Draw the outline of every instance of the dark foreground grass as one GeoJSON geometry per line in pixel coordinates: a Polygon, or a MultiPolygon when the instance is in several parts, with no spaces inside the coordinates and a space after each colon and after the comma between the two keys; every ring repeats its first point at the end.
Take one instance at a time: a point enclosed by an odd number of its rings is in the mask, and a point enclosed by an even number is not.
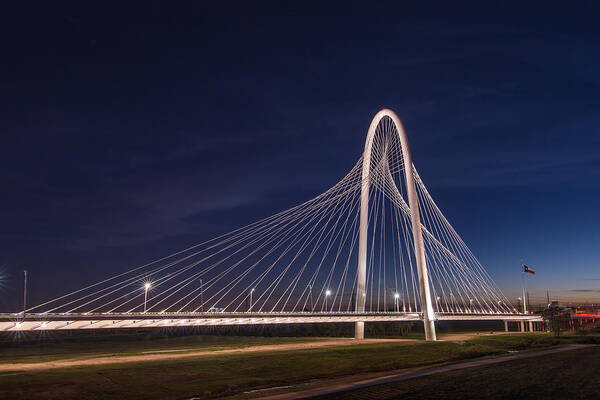
{"type": "Polygon", "coordinates": [[[587,336],[570,334],[568,335],[554,336],[543,332],[538,334],[503,335],[493,336],[481,336],[470,341],[471,343],[503,349],[509,351],[534,350],[558,345],[577,344],[596,344],[600,345],[600,335],[591,335],[587,336]]]}
{"type": "Polygon", "coordinates": [[[396,399],[411,400],[437,399],[444,400],[456,399],[467,400],[507,400],[511,399],[527,400],[542,399],[589,400],[600,399],[600,348],[594,347],[509,362],[424,377],[352,391],[317,397],[313,399],[324,400],[338,399],[343,400],[360,400],[369,399],[392,400],[396,399]]]}
{"type": "Polygon", "coordinates": [[[31,373],[5,374],[0,376],[0,399],[169,399],[206,398],[230,395],[248,390],[301,383],[317,379],[322,380],[364,373],[382,372],[474,358],[504,354],[508,350],[529,346],[539,348],[563,343],[545,335],[524,335],[493,338],[480,338],[462,343],[448,342],[412,342],[373,344],[307,350],[213,355],[157,362],[144,362],[60,369],[31,373]]]}

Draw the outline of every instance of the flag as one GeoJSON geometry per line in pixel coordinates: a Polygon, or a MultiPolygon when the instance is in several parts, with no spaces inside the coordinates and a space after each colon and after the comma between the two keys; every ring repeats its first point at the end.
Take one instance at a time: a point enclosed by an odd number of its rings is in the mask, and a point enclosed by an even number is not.
{"type": "Polygon", "coordinates": [[[524,266],[523,272],[533,274],[535,274],[535,271],[531,268],[525,265],[524,266]]]}

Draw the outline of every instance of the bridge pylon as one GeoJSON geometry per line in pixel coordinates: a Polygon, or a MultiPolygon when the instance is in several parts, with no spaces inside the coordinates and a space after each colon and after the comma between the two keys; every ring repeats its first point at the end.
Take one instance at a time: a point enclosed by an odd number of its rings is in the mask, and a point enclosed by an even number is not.
{"type": "MultiPolygon", "coordinates": [[[[433,309],[421,225],[418,200],[411,154],[405,130],[398,116],[394,111],[387,109],[382,109],[374,117],[368,130],[363,156],[360,205],[360,222],[356,301],[355,312],[365,312],[366,294],[367,241],[369,224],[369,203],[370,171],[373,142],[377,128],[382,120],[387,117],[392,121],[400,141],[404,166],[404,172],[413,237],[415,258],[417,266],[420,296],[425,335],[426,341],[436,341],[436,334],[434,320],[435,316],[433,309]]],[[[364,322],[355,322],[355,339],[364,339],[364,322]]]]}

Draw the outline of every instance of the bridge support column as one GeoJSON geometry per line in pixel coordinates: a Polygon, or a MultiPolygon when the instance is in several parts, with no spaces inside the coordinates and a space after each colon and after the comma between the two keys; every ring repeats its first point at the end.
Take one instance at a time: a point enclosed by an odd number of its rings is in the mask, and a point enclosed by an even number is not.
{"type": "Polygon", "coordinates": [[[357,339],[364,339],[364,322],[356,322],[355,325],[355,334],[354,338],[357,339]]]}
{"type": "Polygon", "coordinates": [[[534,331],[533,322],[531,321],[529,321],[529,331],[532,332],[534,331]]]}
{"type": "Polygon", "coordinates": [[[521,320],[520,323],[520,332],[525,332],[525,324],[523,320],[521,320]]]}
{"type": "Polygon", "coordinates": [[[506,319],[504,322],[504,326],[505,332],[508,332],[509,330],[508,326],[508,322],[506,319]]]}

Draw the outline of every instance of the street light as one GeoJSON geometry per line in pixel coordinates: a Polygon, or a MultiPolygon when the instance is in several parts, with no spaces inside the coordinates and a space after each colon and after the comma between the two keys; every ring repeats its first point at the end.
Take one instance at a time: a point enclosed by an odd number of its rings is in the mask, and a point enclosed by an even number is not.
{"type": "Polygon", "coordinates": [[[328,311],[327,301],[329,296],[331,295],[331,291],[330,290],[326,290],[325,295],[325,311],[328,311]]]}
{"type": "Polygon", "coordinates": [[[396,292],[394,295],[395,302],[396,308],[396,312],[399,312],[399,305],[398,300],[400,296],[399,293],[396,292]]]}
{"type": "Polygon", "coordinates": [[[26,270],[24,270],[24,282],[23,301],[23,320],[25,319],[26,309],[27,309],[26,305],[27,299],[27,279],[28,271],[26,270]]]}
{"type": "Polygon", "coordinates": [[[151,287],[151,283],[150,282],[146,282],[144,285],[145,292],[144,299],[144,313],[146,313],[147,307],[147,297],[148,291],[151,287]]]}
{"type": "Polygon", "coordinates": [[[253,293],[255,290],[255,288],[252,288],[250,292],[250,303],[249,312],[251,312],[253,304],[252,303],[252,297],[253,293]]]}
{"type": "Polygon", "coordinates": [[[203,312],[204,312],[203,292],[203,280],[201,279],[199,279],[200,283],[200,311],[203,312]]]}

